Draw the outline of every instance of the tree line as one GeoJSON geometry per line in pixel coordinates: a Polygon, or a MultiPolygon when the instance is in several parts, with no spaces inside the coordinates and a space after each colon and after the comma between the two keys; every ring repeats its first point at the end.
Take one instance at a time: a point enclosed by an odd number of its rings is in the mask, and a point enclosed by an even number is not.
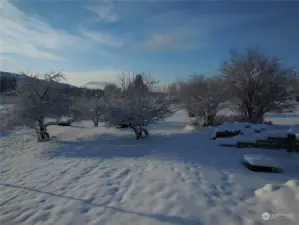
{"type": "Polygon", "coordinates": [[[244,121],[254,123],[263,123],[265,114],[269,112],[281,112],[294,110],[297,105],[295,101],[295,96],[298,92],[298,85],[294,85],[294,80],[298,80],[298,75],[295,70],[283,66],[277,58],[267,56],[256,49],[249,49],[245,52],[231,52],[231,58],[223,63],[219,69],[219,74],[215,75],[200,74],[192,76],[169,86],[168,92],[156,93],[157,81],[143,74],[138,74],[131,76],[121,76],[118,83],[106,86],[104,90],[93,90],[64,88],[58,91],[54,84],[64,79],[63,74],[54,72],[46,73],[41,76],[31,75],[27,83],[19,85],[12,91],[15,97],[14,106],[11,112],[2,116],[0,127],[5,128],[21,125],[31,126],[35,129],[39,140],[48,140],[47,126],[56,125],[62,116],[68,116],[74,121],[91,120],[96,127],[100,122],[109,127],[128,127],[133,130],[137,139],[145,137],[149,134],[145,126],[166,118],[179,109],[184,108],[194,119],[194,125],[200,126],[214,126],[229,121],[244,121]],[[236,112],[236,116],[230,117],[219,116],[219,112],[225,108],[230,108],[236,112]],[[54,122],[47,122],[47,118],[57,118],[54,122]]]}
{"type": "Polygon", "coordinates": [[[298,75],[294,69],[290,68],[284,67],[278,58],[266,56],[257,49],[247,49],[247,52],[241,52],[231,51],[230,59],[222,64],[217,75],[206,74],[194,75],[188,79],[177,82],[171,86],[171,92],[176,94],[178,98],[182,101],[190,116],[195,118],[194,125],[207,126],[213,126],[223,122],[223,119],[228,119],[218,115],[223,108],[229,108],[237,114],[229,119],[234,121],[244,121],[254,123],[263,123],[265,114],[269,112],[275,112],[277,113],[293,111],[297,105],[295,99],[299,94],[298,75]]]}
{"type": "Polygon", "coordinates": [[[155,82],[151,78],[140,74],[132,76],[124,76],[120,78],[119,85],[107,85],[103,91],[92,93],[88,95],[89,90],[78,95],[74,94],[70,95],[69,90],[63,89],[59,91],[55,85],[56,83],[65,79],[62,73],[51,72],[40,75],[27,74],[30,78],[28,82],[18,85],[16,89],[6,93],[15,97],[12,101],[14,106],[9,113],[1,115],[0,129],[6,129],[25,125],[34,128],[39,141],[49,140],[50,135],[47,131],[47,127],[51,125],[58,125],[61,118],[67,116],[73,121],[91,120],[97,127],[100,121],[108,127],[127,127],[133,130],[137,139],[148,136],[148,132],[145,127],[149,124],[165,118],[170,115],[173,114],[174,110],[165,95],[159,95],[155,94],[154,89],[155,82]],[[51,117],[52,121],[47,120],[51,117]]]}
{"type": "MultiPolygon", "coordinates": [[[[58,92],[70,95],[71,96],[79,96],[84,95],[87,97],[92,97],[98,95],[100,96],[103,95],[103,90],[99,89],[91,89],[83,87],[78,87],[72,86],[67,84],[53,83],[53,87],[57,89],[58,92]]],[[[18,84],[18,78],[16,78],[20,75],[11,74],[11,73],[0,72],[0,91],[1,95],[2,95],[9,92],[14,93],[12,91],[16,89],[18,84]]],[[[27,75],[19,82],[28,82],[28,79],[37,79],[28,75],[27,77],[28,74],[19,74],[22,75],[27,75]]],[[[46,79],[45,82],[47,82],[46,79]]]]}

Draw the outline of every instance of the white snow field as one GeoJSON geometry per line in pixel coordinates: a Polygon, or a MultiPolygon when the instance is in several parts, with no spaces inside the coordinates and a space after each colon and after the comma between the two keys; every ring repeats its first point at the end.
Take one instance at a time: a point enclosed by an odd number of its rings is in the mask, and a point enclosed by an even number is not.
{"type": "Polygon", "coordinates": [[[184,129],[187,115],[182,111],[164,122],[151,126],[149,139],[136,140],[131,130],[107,129],[103,127],[93,128],[90,122],[79,123],[71,127],[48,127],[52,137],[49,142],[37,143],[33,130],[19,129],[14,132],[1,135],[0,157],[0,225],[16,225],[20,224],[37,225],[178,225],[280,225],[299,224],[299,155],[281,151],[219,147],[219,142],[210,139],[215,129],[206,128],[195,131],[191,129],[184,129]],[[293,169],[281,174],[257,173],[247,170],[241,163],[245,155],[260,154],[283,160],[297,161],[293,169]]]}

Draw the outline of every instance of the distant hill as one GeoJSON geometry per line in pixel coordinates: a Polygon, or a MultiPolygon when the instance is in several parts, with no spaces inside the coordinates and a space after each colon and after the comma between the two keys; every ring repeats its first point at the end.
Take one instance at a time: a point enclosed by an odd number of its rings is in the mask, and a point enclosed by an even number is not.
{"type": "MultiPolygon", "coordinates": [[[[0,76],[13,76],[17,78],[17,83],[19,84],[26,83],[26,82],[29,78],[28,76],[15,73],[7,72],[0,71],[0,76]]],[[[66,87],[76,88],[74,89],[78,88],[78,87],[65,83],[59,82],[55,82],[57,83],[57,88],[68,88],[66,87]]],[[[45,82],[47,82],[46,80],[45,82]]]]}
{"type": "Polygon", "coordinates": [[[99,89],[104,90],[105,87],[110,84],[114,84],[110,82],[93,81],[90,81],[86,83],[82,86],[85,88],[92,89],[99,89]]]}
{"type": "MultiPolygon", "coordinates": [[[[98,96],[104,95],[103,94],[103,89],[96,87],[96,88],[91,86],[81,87],[74,86],[66,83],[59,82],[55,82],[53,87],[57,88],[57,91],[72,96],[81,96],[83,95],[87,97],[98,96]]],[[[28,76],[15,73],[7,72],[0,71],[0,77],[4,76],[9,77],[11,76],[16,77],[16,83],[19,84],[26,84],[26,81],[27,83],[29,79],[33,79],[28,76]]],[[[8,96],[3,96],[4,91],[3,93],[2,91],[0,94],[0,105],[5,104],[10,104],[10,102],[8,96]]],[[[47,84],[48,81],[44,80],[40,83],[42,84],[40,85],[47,84]]]]}

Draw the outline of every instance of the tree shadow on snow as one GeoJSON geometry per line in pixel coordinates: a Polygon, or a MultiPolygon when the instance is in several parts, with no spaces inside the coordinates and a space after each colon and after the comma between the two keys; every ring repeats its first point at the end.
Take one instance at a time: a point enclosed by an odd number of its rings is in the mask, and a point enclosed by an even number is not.
{"type": "Polygon", "coordinates": [[[6,131],[0,131],[0,138],[4,138],[10,136],[12,132],[10,131],[4,130],[6,131]]]}
{"type": "MultiPolygon", "coordinates": [[[[172,160],[179,161],[191,165],[202,165],[223,171],[227,170],[244,173],[249,171],[242,165],[244,159],[244,155],[249,154],[265,154],[279,158],[284,157],[288,153],[269,150],[251,149],[243,149],[220,147],[218,142],[210,139],[212,129],[201,129],[201,131],[162,135],[164,134],[152,134],[147,138],[139,140],[135,139],[133,134],[129,132],[125,135],[109,134],[105,134],[99,135],[90,139],[86,139],[74,141],[55,141],[58,145],[55,149],[41,152],[41,157],[45,159],[50,159],[63,157],[70,158],[108,159],[117,158],[150,158],[162,160],[172,160]]],[[[251,173],[252,175],[261,176],[261,173],[251,173]]],[[[276,174],[275,177],[284,176],[287,174],[279,175],[276,174]]]]}
{"type": "MultiPolygon", "coordinates": [[[[78,201],[84,204],[81,206],[85,208],[84,205],[86,206],[93,207],[104,207],[104,208],[112,210],[119,213],[132,214],[137,216],[146,217],[162,222],[165,222],[177,225],[199,225],[202,223],[201,222],[189,219],[176,216],[170,216],[162,214],[137,212],[123,209],[105,205],[107,204],[100,204],[92,203],[92,200],[87,200],[79,198],[72,197],[54,193],[52,192],[43,191],[38,189],[27,187],[10,184],[4,183],[0,183],[1,186],[4,186],[10,188],[23,189],[29,191],[36,192],[49,195],[53,197],[61,198],[78,201]]],[[[1,207],[5,204],[11,200],[9,199],[5,201],[0,205],[1,207]]]]}
{"type": "Polygon", "coordinates": [[[56,157],[77,158],[99,158],[103,159],[112,158],[135,158],[156,155],[180,155],[184,155],[193,149],[198,152],[198,150],[202,149],[203,145],[197,143],[202,139],[206,142],[209,138],[209,132],[203,129],[201,132],[187,133],[182,132],[173,134],[169,133],[157,133],[150,131],[149,137],[140,140],[136,140],[134,134],[128,130],[115,133],[107,133],[81,139],[68,141],[51,139],[57,144],[56,148],[46,151],[42,151],[41,155],[42,157],[51,159],[56,157]]]}
{"type": "MultiPolygon", "coordinates": [[[[122,136],[110,134],[102,134],[91,139],[87,139],[72,141],[61,141],[59,140],[55,141],[58,145],[56,149],[51,150],[42,152],[42,157],[49,158],[61,157],[80,158],[99,158],[103,159],[112,158],[132,158],[148,156],[159,152],[161,153],[165,153],[172,150],[173,142],[175,136],[178,137],[178,135],[151,135],[147,138],[139,140],[136,140],[132,134],[122,136]]],[[[179,136],[185,136],[184,134],[179,136]]]]}
{"type": "MultiPolygon", "coordinates": [[[[134,137],[132,133],[124,136],[120,136],[112,134],[103,134],[88,140],[84,139],[75,141],[55,141],[58,145],[55,149],[41,152],[41,157],[45,159],[52,159],[57,157],[76,158],[110,159],[113,158],[135,158],[148,157],[166,160],[178,160],[187,163],[203,164],[205,165],[223,168],[236,168],[232,166],[231,154],[227,155],[227,149],[223,148],[219,148],[217,142],[210,140],[210,129],[204,129],[197,132],[161,135],[159,134],[151,134],[148,138],[137,140],[134,137]]],[[[240,162],[236,162],[236,164],[240,164],[244,154],[240,151],[236,149],[233,149],[234,154],[240,154],[240,162]]]]}

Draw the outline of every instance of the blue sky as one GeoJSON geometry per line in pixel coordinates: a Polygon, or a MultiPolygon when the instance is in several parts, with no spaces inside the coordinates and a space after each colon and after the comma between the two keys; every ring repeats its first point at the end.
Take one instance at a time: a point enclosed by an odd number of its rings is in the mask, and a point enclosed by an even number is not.
{"type": "Polygon", "coordinates": [[[177,79],[196,73],[216,73],[223,60],[228,59],[230,48],[243,51],[248,47],[259,46],[260,50],[270,55],[281,57],[284,63],[299,68],[299,1],[183,1],[174,1],[170,0],[160,1],[131,1],[125,0],[117,1],[49,0],[15,0],[10,1],[0,0],[0,25],[1,33],[0,58],[0,70],[14,72],[26,70],[39,72],[55,70],[62,70],[66,73],[69,83],[79,86],[90,81],[115,81],[121,73],[136,72],[143,72],[163,81],[171,82],[177,79]]]}

